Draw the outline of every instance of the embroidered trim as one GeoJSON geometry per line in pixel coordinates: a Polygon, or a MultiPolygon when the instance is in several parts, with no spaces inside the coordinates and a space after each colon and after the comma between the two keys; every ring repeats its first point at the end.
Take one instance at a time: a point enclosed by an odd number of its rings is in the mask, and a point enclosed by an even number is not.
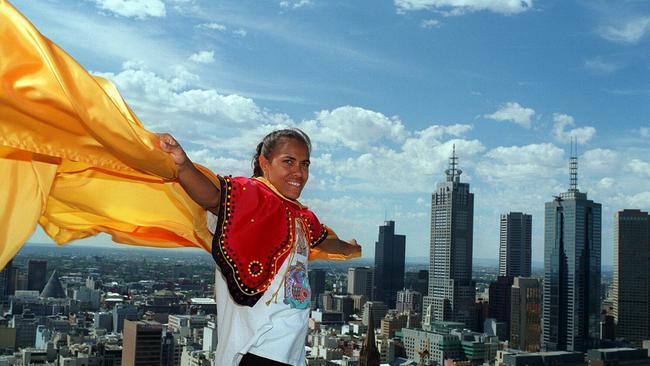
{"type": "Polygon", "coordinates": [[[261,275],[263,271],[264,267],[263,266],[259,261],[254,260],[249,264],[248,269],[249,274],[253,277],[257,277],[261,275]]]}
{"type": "Polygon", "coordinates": [[[279,263],[293,246],[295,225],[291,211],[288,206],[284,204],[287,223],[287,235],[278,247],[276,254],[270,260],[270,269],[262,276],[267,278],[266,282],[256,288],[247,286],[242,280],[239,269],[248,271],[253,278],[262,275],[263,265],[257,261],[252,261],[248,267],[237,266],[236,258],[230,256],[228,251],[231,247],[228,238],[228,233],[232,224],[232,216],[235,212],[235,204],[231,202],[235,195],[231,176],[225,177],[217,176],[221,185],[221,199],[217,227],[212,244],[212,255],[226,281],[229,292],[237,304],[253,307],[268,288],[278,271],[278,264],[282,265],[283,261],[279,263]],[[251,271],[251,265],[255,262],[259,263],[261,268],[259,273],[255,276],[251,271]]]}
{"type": "MultiPolygon", "coordinates": [[[[315,240],[311,241],[310,246],[310,248],[314,248],[320,244],[326,239],[328,235],[328,231],[325,225],[321,224],[321,228],[322,232],[321,233],[315,240]]],[[[310,229],[310,233],[313,239],[313,234],[311,231],[311,226],[310,229]]]]}

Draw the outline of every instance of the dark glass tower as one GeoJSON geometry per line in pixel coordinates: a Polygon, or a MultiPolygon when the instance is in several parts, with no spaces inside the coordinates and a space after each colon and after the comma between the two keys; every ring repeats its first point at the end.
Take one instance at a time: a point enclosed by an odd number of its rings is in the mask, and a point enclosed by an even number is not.
{"type": "Polygon", "coordinates": [[[326,271],[323,269],[310,269],[308,275],[308,280],[310,285],[311,293],[311,305],[312,309],[316,309],[322,307],[319,300],[321,296],[325,291],[326,275],[326,271]]]}
{"type": "Polygon", "coordinates": [[[530,277],[531,273],[531,238],[532,216],[521,212],[511,212],[506,215],[501,215],[500,222],[500,237],[499,260],[499,276],[513,276],[530,277]]]}
{"type": "Polygon", "coordinates": [[[460,182],[461,170],[457,168],[457,159],[454,148],[446,174],[446,181],[438,184],[435,191],[432,195],[430,248],[429,281],[428,295],[424,299],[424,305],[425,321],[452,321],[463,322],[470,330],[475,328],[473,311],[475,300],[475,284],[472,278],[473,233],[473,211],[474,195],[470,191],[469,184],[460,182]]]}
{"type": "Polygon", "coordinates": [[[614,279],[613,284],[614,316],[616,320],[616,337],[624,338],[639,347],[642,345],[642,341],[650,338],[650,215],[646,212],[638,210],[626,210],[616,212],[615,218],[614,243],[614,279]]]}
{"type": "Polygon", "coordinates": [[[28,283],[27,290],[36,291],[41,292],[45,286],[47,281],[47,260],[29,260],[28,265],[28,283]]]}
{"type": "Polygon", "coordinates": [[[379,235],[378,240],[375,245],[375,270],[373,299],[377,301],[383,301],[390,309],[395,308],[397,292],[404,288],[405,254],[405,235],[395,235],[395,221],[386,221],[384,225],[379,227],[379,235]]]}
{"type": "Polygon", "coordinates": [[[601,205],[587,199],[587,194],[579,191],[577,187],[577,159],[574,155],[570,161],[570,187],[568,191],[560,194],[551,202],[545,203],[545,243],[542,334],[543,349],[549,351],[563,350],[583,352],[590,348],[595,348],[599,337],[601,268],[601,205]]]}
{"type": "Polygon", "coordinates": [[[12,264],[13,260],[9,260],[7,264],[4,269],[0,270],[0,304],[6,303],[15,290],[14,285],[14,281],[13,276],[15,272],[12,264]]]}

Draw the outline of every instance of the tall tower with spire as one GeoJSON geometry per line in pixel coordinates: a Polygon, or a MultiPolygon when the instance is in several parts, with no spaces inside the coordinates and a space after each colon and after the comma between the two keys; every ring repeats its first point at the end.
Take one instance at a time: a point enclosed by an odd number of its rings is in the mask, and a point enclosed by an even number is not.
{"type": "Polygon", "coordinates": [[[542,328],[542,348],[548,351],[585,351],[590,348],[596,348],[599,335],[601,263],[601,204],[588,199],[587,194],[578,190],[578,167],[577,152],[572,145],[569,167],[569,189],[545,204],[543,317],[542,328]]]}
{"type": "Polygon", "coordinates": [[[458,167],[458,160],[454,145],[446,174],[446,181],[439,183],[432,195],[430,237],[429,285],[428,294],[424,299],[425,327],[435,321],[450,321],[463,322],[467,328],[475,328],[473,321],[473,309],[475,301],[475,283],[472,279],[473,229],[473,221],[474,195],[470,191],[469,184],[460,181],[461,171],[458,167]]]}

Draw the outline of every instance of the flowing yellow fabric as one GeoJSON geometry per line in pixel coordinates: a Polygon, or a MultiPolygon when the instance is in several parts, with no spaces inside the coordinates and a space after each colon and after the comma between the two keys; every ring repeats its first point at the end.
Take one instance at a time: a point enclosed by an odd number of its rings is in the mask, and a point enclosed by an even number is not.
{"type": "MultiPolygon", "coordinates": [[[[212,235],[206,227],[206,212],[191,199],[174,179],[176,175],[175,165],[168,155],[159,149],[157,136],[146,130],[124,101],[113,84],[102,78],[90,75],[58,46],[43,36],[8,1],[0,0],[0,177],[0,268],[4,267],[30,236],[38,222],[56,243],[62,244],[102,232],[110,234],[114,241],[129,244],[160,247],[193,246],[211,250],[212,235]]],[[[317,253],[318,259],[342,259],[340,254],[329,255],[322,250],[317,253]]],[[[204,167],[197,166],[210,178],[216,181],[214,174],[204,167]]]]}
{"type": "MultiPolygon", "coordinates": [[[[105,232],[111,235],[114,241],[131,244],[163,247],[195,246],[210,250],[212,237],[205,225],[205,211],[195,204],[174,179],[176,173],[173,161],[157,147],[158,138],[145,129],[123,100],[114,86],[106,80],[89,74],[59,47],[44,37],[8,2],[0,0],[0,173],[2,177],[0,188],[0,268],[4,267],[33,232],[37,223],[59,244],[105,232]]],[[[206,168],[200,168],[209,175],[213,176],[206,168]]]]}

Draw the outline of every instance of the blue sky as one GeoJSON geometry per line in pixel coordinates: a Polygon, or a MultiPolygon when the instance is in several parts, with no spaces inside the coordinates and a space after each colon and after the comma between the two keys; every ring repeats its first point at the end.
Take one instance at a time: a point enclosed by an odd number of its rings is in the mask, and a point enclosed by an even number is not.
{"type": "MultiPolygon", "coordinates": [[[[613,214],[622,208],[650,209],[650,148],[650,1],[431,0],[359,1],[290,0],[282,1],[110,0],[58,1],[13,1],[43,34],[55,41],[87,69],[113,80],[149,130],[172,132],[195,160],[218,172],[250,176],[250,157],[257,142],[267,132],[283,126],[301,126],[314,140],[311,178],[302,199],[344,238],[355,238],[363,245],[365,258],[373,256],[378,226],[387,218],[396,221],[397,232],[407,235],[407,256],[428,256],[430,199],[436,183],[442,180],[452,145],[456,145],[464,181],[469,181],[475,194],[474,257],[497,258],[499,214],[515,210],[533,214],[533,260],[543,260],[543,204],[568,186],[569,140],[575,137],[579,143],[579,188],[603,206],[603,264],[612,264],[613,214]]],[[[39,228],[30,241],[49,242],[39,228]]],[[[109,243],[108,237],[101,236],[82,243],[109,243]]]]}

